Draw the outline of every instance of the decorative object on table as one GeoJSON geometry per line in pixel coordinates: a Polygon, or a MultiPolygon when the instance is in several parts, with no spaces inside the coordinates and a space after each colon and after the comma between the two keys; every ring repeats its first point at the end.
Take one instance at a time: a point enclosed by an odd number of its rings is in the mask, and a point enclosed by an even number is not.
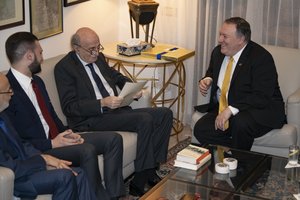
{"type": "Polygon", "coordinates": [[[31,24],[30,28],[32,33],[37,36],[38,39],[41,39],[55,35],[63,32],[62,11],[62,1],[60,0],[54,0],[50,1],[44,0],[30,0],[30,16],[31,14],[30,20],[31,24]]]}
{"type": "Polygon", "coordinates": [[[288,160],[288,164],[292,166],[296,166],[298,163],[299,151],[300,149],[298,145],[290,145],[289,148],[288,160]]]}
{"type": "Polygon", "coordinates": [[[153,36],[157,11],[159,4],[154,1],[150,0],[135,0],[131,1],[128,1],[130,18],[131,32],[131,37],[134,38],[139,38],[139,33],[140,25],[145,26],[146,26],[145,38],[145,42],[149,43],[152,45],[153,36]],[[149,40],[149,31],[150,23],[152,23],[152,28],[150,38],[150,43],[149,40]],[[133,24],[133,19],[136,23],[135,30],[136,33],[134,37],[133,24]]]}
{"type": "Polygon", "coordinates": [[[126,42],[117,44],[117,52],[121,55],[129,56],[140,55],[142,51],[148,50],[151,46],[150,44],[136,39],[132,39],[127,41],[126,42]]]}
{"type": "Polygon", "coordinates": [[[73,5],[84,2],[88,1],[90,0],[64,0],[64,7],[72,6],[73,5]]]}
{"type": "Polygon", "coordinates": [[[160,60],[161,59],[172,61],[178,61],[183,60],[192,56],[195,55],[195,51],[190,50],[180,47],[174,46],[176,45],[171,46],[171,45],[160,44],[148,50],[141,52],[141,55],[148,56],[155,58],[160,60]]]}
{"type": "Polygon", "coordinates": [[[222,163],[216,163],[215,166],[215,171],[220,174],[228,174],[230,171],[228,164],[222,163]]]}
{"type": "Polygon", "coordinates": [[[0,30],[13,27],[16,26],[21,25],[25,23],[24,5],[24,0],[1,0],[0,11],[0,30]]]}
{"type": "Polygon", "coordinates": [[[211,159],[211,155],[208,149],[201,147],[200,147],[193,145],[190,144],[185,148],[177,153],[177,154],[176,158],[174,162],[174,166],[193,170],[197,170],[211,159]]]}
{"type": "Polygon", "coordinates": [[[228,157],[223,159],[223,163],[227,164],[228,165],[230,170],[235,170],[237,168],[238,162],[235,158],[230,158],[228,157]]]}

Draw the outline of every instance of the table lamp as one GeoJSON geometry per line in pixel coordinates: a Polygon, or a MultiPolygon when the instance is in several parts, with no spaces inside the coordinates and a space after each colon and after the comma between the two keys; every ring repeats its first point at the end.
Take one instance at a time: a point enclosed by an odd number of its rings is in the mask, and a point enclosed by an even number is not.
{"type": "Polygon", "coordinates": [[[131,0],[133,1],[128,1],[130,18],[131,32],[131,37],[134,38],[133,23],[132,19],[133,20],[134,20],[136,24],[135,29],[135,38],[139,38],[139,26],[142,25],[142,26],[146,25],[145,40],[145,42],[149,43],[153,46],[152,42],[155,24],[156,17],[157,13],[157,9],[159,5],[159,4],[154,1],[150,0],[131,0]],[[150,43],[149,41],[149,28],[151,21],[152,23],[152,28],[150,38],[150,43]]]}

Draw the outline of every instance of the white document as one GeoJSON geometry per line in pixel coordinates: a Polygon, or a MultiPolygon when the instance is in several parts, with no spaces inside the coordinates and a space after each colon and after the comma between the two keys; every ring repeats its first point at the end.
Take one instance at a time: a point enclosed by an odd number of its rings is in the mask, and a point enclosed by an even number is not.
{"type": "Polygon", "coordinates": [[[130,82],[126,82],[126,83],[123,88],[119,95],[119,96],[125,98],[120,106],[121,107],[127,106],[131,104],[134,99],[134,96],[140,91],[141,91],[143,87],[144,87],[147,82],[148,81],[145,81],[141,82],[134,83],[130,82]]]}

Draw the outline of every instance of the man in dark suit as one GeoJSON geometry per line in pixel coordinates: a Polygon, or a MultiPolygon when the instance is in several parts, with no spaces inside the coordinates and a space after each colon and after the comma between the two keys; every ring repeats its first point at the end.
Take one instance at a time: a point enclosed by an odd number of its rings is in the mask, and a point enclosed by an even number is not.
{"type": "MultiPolygon", "coordinates": [[[[131,82],[130,79],[108,65],[103,54],[99,51],[103,49],[98,36],[93,30],[85,27],[78,30],[73,36],[71,40],[73,51],[69,52],[55,67],[55,77],[62,109],[66,116],[70,127],[78,131],[107,131],[111,130],[120,131],[132,131],[137,132],[138,136],[137,141],[137,154],[135,162],[135,175],[130,184],[130,194],[141,196],[144,192],[144,187],[147,181],[152,185],[156,183],[158,179],[154,169],[162,162],[166,160],[168,145],[172,124],[173,115],[170,109],[162,107],[158,108],[151,108],[133,109],[129,106],[120,108],[123,98],[118,96],[117,87],[122,89],[126,82],[131,82]]],[[[140,97],[141,93],[135,96],[140,97]]]]}
{"type": "Polygon", "coordinates": [[[79,168],[70,168],[71,162],[59,159],[47,154],[42,154],[30,144],[21,140],[6,114],[4,110],[9,106],[9,102],[13,93],[13,92],[6,77],[0,73],[0,166],[10,168],[14,173],[14,195],[18,197],[34,199],[37,195],[44,194],[52,194],[52,199],[58,200],[67,199],[79,199],[84,200],[88,199],[93,200],[97,199],[91,190],[89,184],[83,171],[79,168]],[[50,170],[47,170],[48,167],[54,168],[50,170]]]}
{"type": "Polygon", "coordinates": [[[10,36],[6,42],[6,53],[11,63],[12,67],[7,74],[10,84],[14,91],[14,95],[11,100],[11,104],[6,111],[20,136],[31,143],[39,150],[62,159],[71,160],[74,166],[80,166],[86,173],[91,186],[99,199],[116,199],[121,196],[125,196],[125,189],[122,172],[122,164],[123,154],[122,137],[118,134],[114,132],[97,132],[81,134],[77,134],[63,125],[54,110],[45,87],[45,85],[41,78],[35,75],[41,70],[40,64],[43,60],[42,53],[42,49],[36,37],[30,33],[26,32],[19,32],[10,36]],[[103,186],[98,164],[98,157],[102,153],[104,157],[104,170],[105,190],[103,186]]]}
{"type": "Polygon", "coordinates": [[[241,149],[250,150],[253,144],[254,138],[259,137],[276,128],[281,128],[286,120],[283,99],[279,88],[277,71],[271,54],[262,47],[251,40],[251,31],[249,23],[243,19],[238,17],[226,19],[220,30],[219,41],[219,45],[212,51],[209,67],[204,78],[199,81],[200,93],[205,96],[211,87],[211,94],[209,104],[194,107],[201,112],[209,112],[196,123],[194,130],[194,135],[201,144],[209,143],[223,145],[241,149]],[[227,69],[232,69],[229,73],[227,69]]]}

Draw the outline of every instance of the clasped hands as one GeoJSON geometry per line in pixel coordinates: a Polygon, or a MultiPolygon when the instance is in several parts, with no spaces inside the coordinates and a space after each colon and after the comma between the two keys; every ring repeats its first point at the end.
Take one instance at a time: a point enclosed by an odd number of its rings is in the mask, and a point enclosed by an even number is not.
{"type": "Polygon", "coordinates": [[[79,134],[75,133],[70,129],[67,130],[59,134],[53,139],[51,140],[52,146],[52,148],[67,146],[72,145],[78,144],[82,144],[84,141],[84,139],[79,134]]]}
{"type": "MultiPolygon", "coordinates": [[[[100,100],[102,108],[103,107],[107,107],[111,109],[114,109],[119,108],[122,103],[124,99],[123,97],[115,96],[109,96],[107,97],[106,97],[100,100]]],[[[134,99],[138,99],[141,98],[142,94],[142,90],[137,93],[137,94],[133,96],[134,99]]]]}

